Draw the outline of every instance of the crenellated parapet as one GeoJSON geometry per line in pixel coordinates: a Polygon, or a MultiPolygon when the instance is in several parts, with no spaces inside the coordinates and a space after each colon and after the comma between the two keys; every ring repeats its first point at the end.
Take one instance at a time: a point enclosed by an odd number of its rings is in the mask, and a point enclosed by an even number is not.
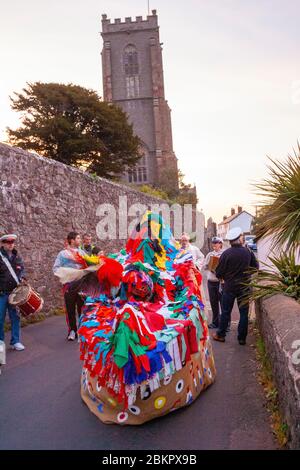
{"type": "Polygon", "coordinates": [[[131,17],[126,17],[123,22],[120,18],[116,18],[112,23],[111,19],[108,19],[106,14],[102,14],[102,33],[110,33],[123,32],[129,30],[143,30],[152,29],[158,28],[158,19],[156,10],[152,10],[152,14],[147,16],[144,20],[142,16],[136,16],[134,21],[131,17]]]}

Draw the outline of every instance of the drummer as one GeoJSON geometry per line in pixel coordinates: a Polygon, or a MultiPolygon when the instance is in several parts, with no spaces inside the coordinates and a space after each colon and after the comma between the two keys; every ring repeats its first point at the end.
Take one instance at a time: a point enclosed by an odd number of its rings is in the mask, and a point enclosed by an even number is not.
{"type": "Polygon", "coordinates": [[[4,341],[4,327],[6,312],[8,312],[11,324],[11,339],[10,344],[12,348],[17,351],[21,351],[25,349],[25,347],[20,341],[20,318],[16,308],[9,304],[8,299],[10,294],[24,278],[24,265],[22,259],[15,248],[15,242],[18,237],[14,234],[4,234],[0,239],[1,246],[0,251],[0,340],[4,341]]]}

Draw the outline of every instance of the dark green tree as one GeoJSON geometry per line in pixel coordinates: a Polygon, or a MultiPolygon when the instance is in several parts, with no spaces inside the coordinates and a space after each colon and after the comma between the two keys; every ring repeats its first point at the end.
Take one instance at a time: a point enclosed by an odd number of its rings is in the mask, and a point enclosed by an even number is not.
{"type": "Polygon", "coordinates": [[[22,126],[15,130],[7,129],[10,144],[18,146],[24,149],[34,151],[46,157],[74,166],[84,166],[88,171],[107,178],[114,178],[123,173],[126,168],[134,166],[140,158],[139,149],[139,138],[133,134],[132,126],[128,123],[126,114],[117,106],[101,101],[99,97],[95,91],[71,84],[45,83],[38,82],[34,83],[28,83],[21,93],[16,93],[11,97],[12,109],[23,114],[21,120],[22,126]]]}

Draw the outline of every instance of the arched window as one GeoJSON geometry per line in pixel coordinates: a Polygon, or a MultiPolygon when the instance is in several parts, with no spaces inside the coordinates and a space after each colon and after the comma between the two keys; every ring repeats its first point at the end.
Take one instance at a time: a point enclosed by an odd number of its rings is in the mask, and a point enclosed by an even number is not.
{"type": "Polygon", "coordinates": [[[147,165],[147,161],[145,153],[140,159],[138,163],[135,167],[135,168],[129,170],[128,173],[128,182],[131,183],[146,183],[148,180],[147,165]]]}
{"type": "Polygon", "coordinates": [[[139,96],[139,73],[138,54],[135,46],[130,44],[125,47],[123,57],[124,68],[126,87],[126,92],[127,98],[134,98],[139,96]]]}
{"type": "Polygon", "coordinates": [[[125,75],[128,76],[133,76],[138,75],[139,71],[138,60],[138,54],[135,46],[133,45],[127,45],[124,50],[124,67],[125,75]]]}

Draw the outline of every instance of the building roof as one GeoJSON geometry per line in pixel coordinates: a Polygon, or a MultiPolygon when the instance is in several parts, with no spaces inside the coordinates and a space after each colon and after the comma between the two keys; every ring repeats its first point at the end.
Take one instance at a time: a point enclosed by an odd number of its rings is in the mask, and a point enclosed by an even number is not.
{"type": "Polygon", "coordinates": [[[218,226],[220,225],[229,223],[234,219],[244,213],[245,213],[249,215],[253,218],[254,216],[252,215],[248,212],[244,210],[238,213],[236,213],[228,217],[224,220],[218,224],[218,226]]]}

